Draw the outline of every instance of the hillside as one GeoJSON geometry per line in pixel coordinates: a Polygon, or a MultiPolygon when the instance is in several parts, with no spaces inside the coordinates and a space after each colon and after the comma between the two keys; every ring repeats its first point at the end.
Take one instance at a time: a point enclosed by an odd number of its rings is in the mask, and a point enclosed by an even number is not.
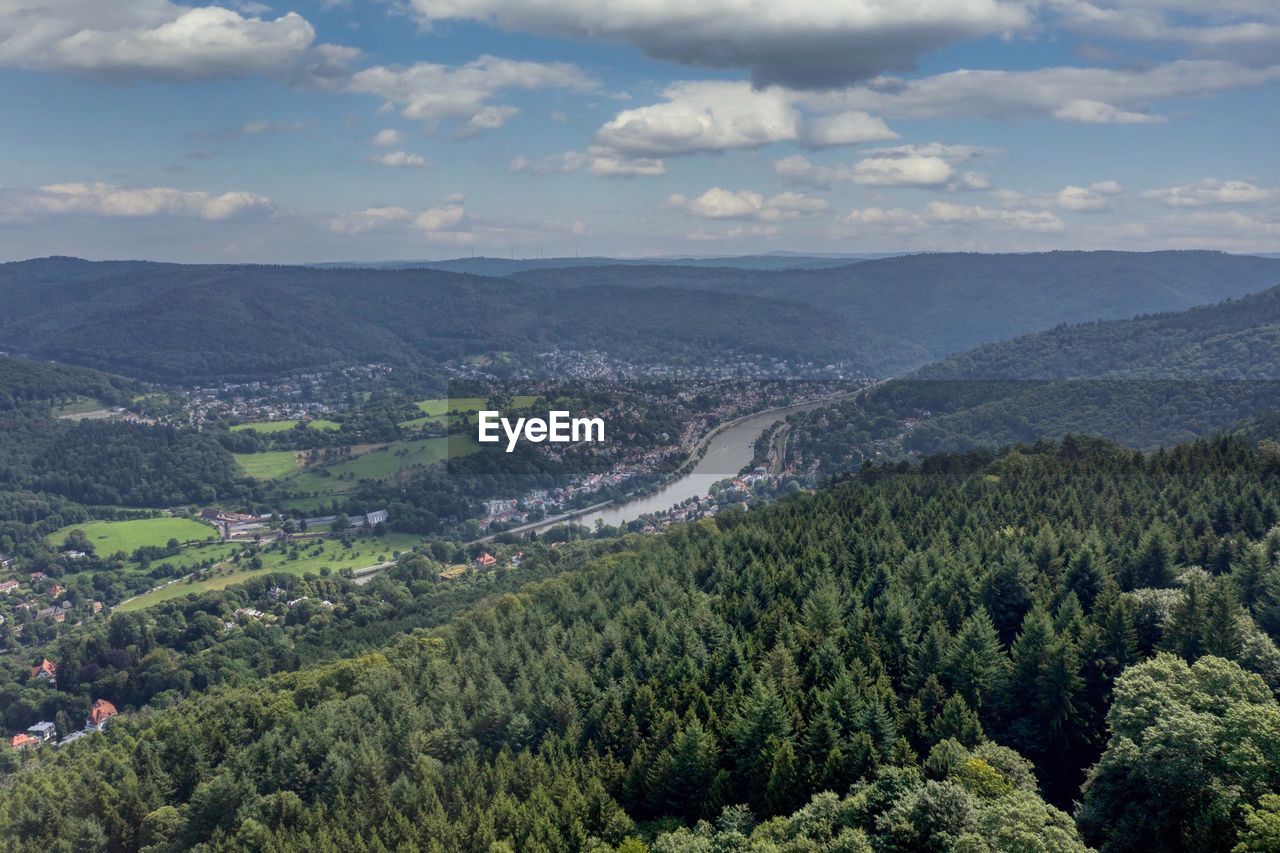
{"type": "Polygon", "coordinates": [[[937,254],[867,260],[830,268],[774,270],[642,265],[541,269],[495,278],[440,270],[102,263],[56,258],[0,265],[0,349],[103,368],[145,379],[192,382],[259,378],[302,370],[375,361],[432,368],[448,358],[507,351],[525,357],[552,349],[598,349],[623,359],[704,362],[708,357],[747,354],[813,362],[844,361],[870,376],[890,374],[993,341],[1073,323],[1184,309],[1262,290],[1280,283],[1280,261],[1207,252],[1119,253],[1059,253],[1020,255],[937,254]]]}
{"type": "Polygon", "coordinates": [[[1257,294],[1181,312],[1169,312],[1120,321],[1092,323],[1065,327],[984,346],[916,371],[912,378],[948,380],[999,379],[1007,380],[1099,378],[1265,380],[1280,379],[1280,286],[1257,294]]]}
{"type": "Polygon", "coordinates": [[[981,347],[929,366],[880,390],[875,401],[886,410],[905,413],[927,410],[932,416],[909,436],[906,446],[922,452],[1029,441],[1073,433],[1102,435],[1132,446],[1149,449],[1219,432],[1274,406],[1280,389],[1280,287],[1257,294],[1185,311],[1063,327],[981,347]]]}
{"type": "Polygon", "coordinates": [[[1051,850],[1226,850],[1245,838],[1251,812],[1275,813],[1268,793],[1280,785],[1280,650],[1280,568],[1276,563],[1280,482],[1245,444],[1221,439],[1146,459],[1100,442],[1074,440],[1021,452],[939,458],[915,469],[869,469],[856,479],[751,512],[734,511],[657,536],[553,546],[529,541],[521,569],[441,584],[428,552],[405,555],[397,569],[362,588],[335,577],[262,576],[242,588],[207,592],[86,625],[80,642],[61,642],[60,686],[9,686],[34,708],[54,694],[69,718],[103,695],[125,711],[105,736],[37,751],[0,791],[0,833],[14,849],[278,850],[399,849],[480,850],[1051,850]]]}
{"type": "Polygon", "coordinates": [[[1280,284],[1280,262],[1272,259],[1196,251],[1192,252],[1062,252],[1019,254],[924,254],[863,261],[839,268],[764,272],[748,270],[665,267],[615,267],[532,271],[511,276],[516,280],[556,287],[580,287],[590,285],[673,286],[792,299],[847,317],[865,329],[874,329],[891,342],[874,360],[871,371],[879,376],[920,365],[987,343],[1070,323],[1130,318],[1140,314],[1180,310],[1242,296],[1280,284]]]}
{"type": "Polygon", "coordinates": [[[503,350],[527,356],[550,349],[602,349],[621,358],[695,358],[711,354],[749,353],[825,361],[854,356],[877,344],[877,337],[854,333],[852,324],[799,303],[754,295],[719,295],[672,289],[593,288],[582,292],[557,292],[513,281],[428,270],[366,270],[268,266],[192,266],[140,263],[99,263],[55,258],[0,265],[0,348],[108,369],[145,379],[190,382],[233,379],[259,379],[288,372],[377,361],[431,367],[453,357],[503,350]]]}

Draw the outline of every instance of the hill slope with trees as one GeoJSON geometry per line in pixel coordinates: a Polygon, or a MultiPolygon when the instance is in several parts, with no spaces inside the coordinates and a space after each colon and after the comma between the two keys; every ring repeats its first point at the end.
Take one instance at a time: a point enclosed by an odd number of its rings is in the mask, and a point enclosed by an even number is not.
{"type": "MultiPolygon", "coordinates": [[[[588,555],[531,545],[530,568],[556,563],[559,576],[485,601],[438,627],[325,664],[191,696],[164,710],[125,716],[105,735],[39,754],[0,791],[0,832],[15,850],[74,849],[369,849],[670,850],[734,848],[749,838],[763,849],[1084,849],[1262,849],[1280,778],[1280,652],[1274,644],[1280,624],[1280,485],[1275,464],[1240,441],[1222,438],[1144,457],[1101,442],[1072,439],[1003,454],[937,457],[914,469],[869,469],[853,480],[772,506],[610,543],[588,555]]],[[[434,583],[414,571],[417,554],[373,592],[392,606],[434,583]]],[[[133,615],[116,615],[105,643],[142,648],[148,629],[133,615]]]]}

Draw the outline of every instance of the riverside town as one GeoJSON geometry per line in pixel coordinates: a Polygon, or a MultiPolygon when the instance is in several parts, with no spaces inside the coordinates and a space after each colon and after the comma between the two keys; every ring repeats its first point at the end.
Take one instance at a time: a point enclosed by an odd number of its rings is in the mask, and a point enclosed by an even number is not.
{"type": "Polygon", "coordinates": [[[478,441],[482,443],[497,443],[502,439],[498,432],[499,426],[507,439],[506,453],[512,453],[521,437],[532,443],[547,441],[553,443],[604,442],[604,423],[602,418],[573,418],[567,410],[550,411],[548,419],[517,417],[514,424],[497,411],[485,410],[478,413],[478,441]]]}

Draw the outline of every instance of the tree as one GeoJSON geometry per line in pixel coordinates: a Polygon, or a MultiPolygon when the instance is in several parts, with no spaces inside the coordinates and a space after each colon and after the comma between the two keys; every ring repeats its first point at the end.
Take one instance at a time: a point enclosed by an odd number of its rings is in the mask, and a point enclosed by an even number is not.
{"type": "Polygon", "coordinates": [[[1280,707],[1261,678],[1226,660],[1206,655],[1192,664],[1165,652],[1127,669],[1115,683],[1114,702],[1106,720],[1111,735],[1105,753],[1089,773],[1083,789],[1084,799],[1076,817],[1088,841],[1116,851],[1141,851],[1167,849],[1213,850],[1230,849],[1242,827],[1242,806],[1254,804],[1280,784],[1280,707]]]}

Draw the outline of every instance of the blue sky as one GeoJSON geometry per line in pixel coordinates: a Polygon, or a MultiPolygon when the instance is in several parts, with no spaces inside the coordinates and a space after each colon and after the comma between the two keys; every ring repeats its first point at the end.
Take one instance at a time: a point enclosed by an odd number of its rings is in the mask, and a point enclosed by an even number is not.
{"type": "Polygon", "coordinates": [[[709,255],[770,251],[1029,250],[1064,248],[1218,248],[1233,251],[1280,251],[1280,5],[1271,0],[708,0],[438,0],[243,2],[198,7],[159,0],[0,0],[0,258],[13,259],[57,253],[99,258],[278,262],[499,255],[709,255]]]}

